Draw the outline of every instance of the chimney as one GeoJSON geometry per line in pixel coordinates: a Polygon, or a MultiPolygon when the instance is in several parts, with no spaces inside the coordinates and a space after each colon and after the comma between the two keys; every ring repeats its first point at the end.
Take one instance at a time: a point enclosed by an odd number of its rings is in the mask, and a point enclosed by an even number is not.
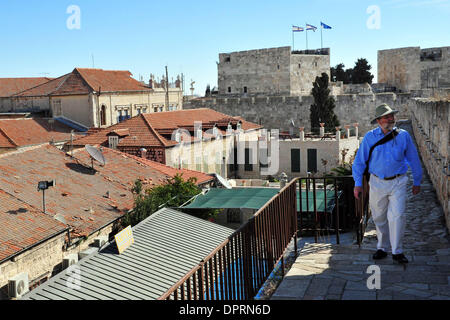
{"type": "Polygon", "coordinates": [[[141,148],[140,150],[141,154],[141,157],[145,159],[147,158],[147,150],[145,148],[141,148]]]}

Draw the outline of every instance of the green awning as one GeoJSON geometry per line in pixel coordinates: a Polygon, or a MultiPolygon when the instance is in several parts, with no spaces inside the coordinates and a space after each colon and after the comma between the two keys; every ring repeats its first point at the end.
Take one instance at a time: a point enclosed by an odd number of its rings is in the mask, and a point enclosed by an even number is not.
{"type": "MultiPolygon", "coordinates": [[[[271,188],[246,188],[218,189],[214,188],[209,190],[205,195],[199,195],[192,203],[182,208],[191,209],[253,209],[258,210],[262,207],[274,196],[279,192],[279,189],[271,188]]],[[[302,211],[314,211],[313,191],[309,191],[307,195],[306,190],[302,190],[302,211]]],[[[325,204],[325,191],[320,189],[316,191],[316,207],[318,212],[324,212],[325,204]]],[[[329,212],[333,210],[335,203],[334,194],[335,194],[334,190],[327,190],[326,194],[327,206],[327,211],[329,212]]],[[[300,211],[299,194],[297,190],[297,211],[300,211]]]]}
{"type": "Polygon", "coordinates": [[[238,209],[245,208],[258,210],[265,204],[275,195],[279,192],[279,189],[271,188],[244,188],[222,189],[214,189],[209,190],[205,195],[200,195],[190,204],[184,207],[188,209],[238,209]]]}

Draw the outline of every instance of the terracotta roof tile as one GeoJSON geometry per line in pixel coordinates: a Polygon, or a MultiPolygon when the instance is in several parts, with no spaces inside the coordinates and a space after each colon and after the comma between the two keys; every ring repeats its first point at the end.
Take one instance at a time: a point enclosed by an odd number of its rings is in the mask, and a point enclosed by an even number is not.
{"type": "Polygon", "coordinates": [[[0,97],[8,97],[23,91],[34,87],[47,82],[52,78],[41,77],[36,78],[0,78],[0,97]]]}
{"type": "Polygon", "coordinates": [[[72,72],[52,80],[27,89],[15,94],[15,96],[58,96],[78,94],[87,94],[95,91],[108,92],[139,91],[153,91],[148,87],[130,76],[133,75],[128,71],[122,71],[95,69],[75,68],[72,72]]]}
{"type": "MultiPolygon", "coordinates": [[[[31,118],[22,118],[20,119],[0,119],[0,148],[5,148],[20,147],[51,142],[49,141],[61,142],[70,140],[70,133],[72,128],[54,120],[53,123],[49,123],[50,119],[38,118],[33,119],[31,118]]],[[[79,136],[79,133],[75,133],[75,137],[79,136]]]]}
{"type": "Polygon", "coordinates": [[[150,91],[151,89],[145,85],[131,77],[132,74],[128,71],[105,70],[99,69],[92,69],[76,68],[73,72],[78,72],[87,83],[94,91],[99,91],[99,89],[104,92],[127,91],[150,91]]]}
{"type": "Polygon", "coordinates": [[[67,229],[67,226],[61,223],[50,216],[45,214],[40,210],[22,201],[0,189],[0,225],[2,226],[0,229],[0,261],[1,261],[22,250],[32,245],[67,229]]]}
{"type": "Polygon", "coordinates": [[[0,189],[37,208],[42,208],[42,192],[37,192],[37,182],[55,180],[57,185],[45,191],[46,212],[74,228],[74,235],[89,235],[103,226],[120,217],[133,207],[134,201],[131,189],[133,182],[139,179],[146,181],[149,187],[165,183],[170,176],[141,164],[137,161],[112,150],[104,150],[104,154],[107,161],[106,167],[102,167],[94,162],[95,172],[90,169],[91,162],[85,151],[80,151],[72,158],[49,144],[25,150],[0,155],[0,189]]]}
{"type": "MultiPolygon", "coordinates": [[[[120,140],[118,147],[123,146],[148,147],[166,147],[178,144],[169,138],[174,130],[181,129],[186,129],[192,132],[196,121],[201,121],[203,129],[210,129],[217,123],[222,126],[221,131],[223,135],[229,122],[236,124],[240,119],[234,118],[208,108],[201,109],[195,109],[143,114],[132,118],[120,123],[91,134],[74,141],[74,145],[83,146],[87,144],[101,144],[106,145],[108,141],[107,135],[112,132],[116,132],[119,130],[129,129],[130,134],[125,138],[120,140]]],[[[263,128],[259,125],[242,119],[242,129],[247,130],[263,128]]]]}
{"type": "Polygon", "coordinates": [[[173,178],[178,174],[182,176],[185,181],[192,177],[196,179],[198,185],[212,181],[214,177],[204,173],[197,171],[185,169],[179,169],[168,166],[157,162],[127,154],[124,154],[128,157],[135,159],[140,162],[149,166],[163,173],[168,175],[173,178]]]}

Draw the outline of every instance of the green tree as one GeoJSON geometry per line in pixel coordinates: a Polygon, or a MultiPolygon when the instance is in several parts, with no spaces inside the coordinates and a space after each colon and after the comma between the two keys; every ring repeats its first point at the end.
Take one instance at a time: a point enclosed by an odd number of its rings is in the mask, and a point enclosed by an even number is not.
{"type": "Polygon", "coordinates": [[[310,116],[311,130],[316,133],[319,132],[320,123],[325,123],[325,130],[334,132],[336,126],[339,126],[339,122],[333,110],[335,107],[335,100],[330,95],[330,89],[328,88],[329,82],[329,78],[326,73],[322,73],[321,77],[316,77],[311,93],[314,99],[314,103],[310,109],[310,116]]]}
{"type": "Polygon", "coordinates": [[[335,82],[340,81],[341,81],[345,84],[347,84],[351,82],[351,75],[352,69],[350,69],[344,70],[345,66],[342,62],[334,67],[331,68],[331,81],[335,82]]]}
{"type": "Polygon", "coordinates": [[[196,178],[191,178],[186,181],[183,179],[181,175],[176,175],[175,177],[169,180],[167,184],[161,185],[144,191],[142,183],[139,179],[136,181],[132,189],[134,196],[134,209],[123,218],[121,224],[123,228],[129,225],[134,226],[148,217],[163,207],[178,207],[180,206],[193,197],[201,193],[201,189],[196,184],[196,178]]]}
{"type": "Polygon", "coordinates": [[[367,60],[363,58],[359,58],[356,63],[352,73],[352,78],[351,80],[353,84],[362,84],[367,82],[367,83],[371,84],[374,77],[370,72],[371,66],[369,65],[367,60]]]}

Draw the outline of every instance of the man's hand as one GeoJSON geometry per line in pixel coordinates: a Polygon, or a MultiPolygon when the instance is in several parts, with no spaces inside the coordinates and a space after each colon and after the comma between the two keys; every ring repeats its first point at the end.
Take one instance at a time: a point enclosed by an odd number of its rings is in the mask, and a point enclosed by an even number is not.
{"type": "Polygon", "coordinates": [[[412,194],[415,195],[419,194],[420,192],[420,188],[421,190],[420,186],[413,186],[412,189],[412,194]]]}
{"type": "Polygon", "coordinates": [[[363,189],[361,188],[363,187],[355,186],[354,189],[354,195],[356,199],[359,199],[360,194],[361,194],[363,189]]]}

